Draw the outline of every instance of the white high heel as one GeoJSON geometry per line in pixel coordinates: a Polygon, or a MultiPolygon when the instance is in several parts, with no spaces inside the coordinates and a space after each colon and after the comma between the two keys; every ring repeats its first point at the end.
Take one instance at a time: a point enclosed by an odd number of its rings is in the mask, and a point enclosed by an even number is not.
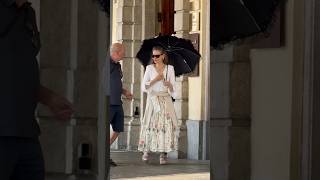
{"type": "Polygon", "coordinates": [[[142,156],[142,161],[147,162],[149,161],[149,156],[148,152],[144,152],[142,156]]]}

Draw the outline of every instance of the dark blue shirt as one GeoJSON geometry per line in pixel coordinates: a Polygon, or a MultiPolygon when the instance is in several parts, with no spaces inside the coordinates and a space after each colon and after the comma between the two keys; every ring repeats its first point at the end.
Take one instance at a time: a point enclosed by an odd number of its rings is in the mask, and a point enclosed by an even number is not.
{"type": "Polygon", "coordinates": [[[40,84],[39,79],[39,71],[36,57],[39,47],[35,46],[34,32],[38,30],[33,25],[36,23],[34,10],[31,8],[30,4],[18,9],[14,3],[6,3],[10,0],[0,0],[0,58],[1,62],[0,69],[0,80],[1,84],[0,93],[0,136],[30,137],[34,137],[38,136],[40,132],[38,124],[35,118],[35,111],[37,104],[37,97],[40,84]]]}
{"type": "Polygon", "coordinates": [[[110,105],[121,105],[122,103],[121,99],[122,91],[122,74],[121,65],[118,61],[117,63],[110,59],[110,105]]]}

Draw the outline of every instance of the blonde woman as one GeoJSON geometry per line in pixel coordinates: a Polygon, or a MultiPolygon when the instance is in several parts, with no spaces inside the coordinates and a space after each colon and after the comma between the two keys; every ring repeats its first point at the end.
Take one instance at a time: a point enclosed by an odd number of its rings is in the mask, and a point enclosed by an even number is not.
{"type": "Polygon", "coordinates": [[[160,47],[154,47],[152,51],[152,56],[153,64],[147,65],[142,84],[142,90],[148,94],[146,108],[143,119],[141,123],[141,129],[138,150],[143,152],[142,160],[148,162],[150,152],[156,152],[160,153],[160,164],[167,164],[167,152],[176,151],[178,146],[178,123],[171,96],[175,98],[175,74],[173,66],[167,64],[167,57],[165,51],[160,47]]]}

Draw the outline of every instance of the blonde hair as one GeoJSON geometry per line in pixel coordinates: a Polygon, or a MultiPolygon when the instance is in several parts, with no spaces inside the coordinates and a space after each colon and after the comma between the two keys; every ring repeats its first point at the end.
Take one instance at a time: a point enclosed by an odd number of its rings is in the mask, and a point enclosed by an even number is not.
{"type": "Polygon", "coordinates": [[[151,49],[154,50],[156,50],[162,52],[160,53],[164,55],[163,63],[165,64],[168,64],[168,57],[166,52],[163,47],[159,46],[155,46],[151,49]]]}

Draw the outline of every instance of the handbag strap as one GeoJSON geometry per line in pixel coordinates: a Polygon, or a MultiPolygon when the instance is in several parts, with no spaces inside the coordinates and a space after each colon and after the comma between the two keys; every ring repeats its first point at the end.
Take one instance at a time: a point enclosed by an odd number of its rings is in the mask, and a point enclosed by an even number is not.
{"type": "Polygon", "coordinates": [[[168,65],[166,65],[166,76],[165,80],[167,81],[168,69],[168,65]]]}

